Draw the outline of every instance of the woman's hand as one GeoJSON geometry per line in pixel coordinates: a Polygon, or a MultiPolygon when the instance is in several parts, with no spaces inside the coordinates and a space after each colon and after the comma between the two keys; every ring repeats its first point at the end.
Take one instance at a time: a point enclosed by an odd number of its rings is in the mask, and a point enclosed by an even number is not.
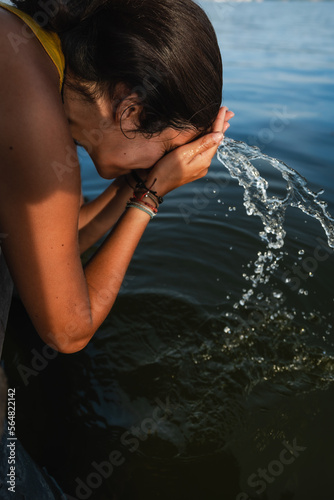
{"type": "Polygon", "coordinates": [[[204,136],[192,142],[179,147],[158,161],[149,174],[146,181],[147,186],[154,184],[153,188],[159,196],[163,196],[178,187],[198,179],[206,175],[211,164],[212,159],[216,152],[218,147],[224,136],[225,131],[228,129],[229,125],[228,121],[234,116],[233,112],[229,111],[226,107],[222,107],[219,112],[215,121],[212,127],[212,131],[204,136]]]}

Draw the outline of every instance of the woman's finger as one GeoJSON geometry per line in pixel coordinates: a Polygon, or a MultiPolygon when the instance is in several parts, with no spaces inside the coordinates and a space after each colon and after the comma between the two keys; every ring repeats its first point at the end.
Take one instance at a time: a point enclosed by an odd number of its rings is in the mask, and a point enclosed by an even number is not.
{"type": "Polygon", "coordinates": [[[219,146],[223,138],[224,137],[222,133],[216,133],[208,134],[208,135],[203,143],[193,151],[191,158],[189,158],[188,163],[192,168],[203,168],[201,169],[209,168],[211,163],[212,159],[216,153],[219,146]]]}
{"type": "Polygon", "coordinates": [[[220,108],[216,119],[214,123],[212,128],[212,132],[222,132],[225,120],[226,113],[228,112],[228,108],[224,106],[225,107],[220,108]]]}
{"type": "Polygon", "coordinates": [[[224,134],[226,131],[230,126],[231,125],[227,122],[225,122],[223,130],[224,134]]]}
{"type": "Polygon", "coordinates": [[[185,158],[190,162],[198,155],[201,155],[212,148],[218,149],[217,148],[224,137],[223,132],[219,131],[220,132],[214,132],[207,134],[203,137],[191,143],[180,147],[183,149],[184,147],[183,156],[185,158]]]}
{"type": "Polygon", "coordinates": [[[225,121],[227,121],[231,119],[231,118],[235,116],[234,112],[230,111],[227,111],[225,117],[225,121]]]}

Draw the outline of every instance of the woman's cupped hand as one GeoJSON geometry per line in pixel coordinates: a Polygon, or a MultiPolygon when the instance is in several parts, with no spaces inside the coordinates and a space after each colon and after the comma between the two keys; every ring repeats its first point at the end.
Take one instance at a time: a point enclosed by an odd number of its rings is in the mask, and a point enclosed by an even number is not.
{"type": "Polygon", "coordinates": [[[163,196],[176,188],[205,176],[208,172],[212,159],[216,153],[219,145],[223,139],[226,131],[230,126],[229,121],[235,114],[224,106],[220,110],[210,132],[199,138],[187,144],[178,147],[157,162],[150,172],[146,180],[147,187],[154,184],[153,188],[159,196],[163,196]]]}

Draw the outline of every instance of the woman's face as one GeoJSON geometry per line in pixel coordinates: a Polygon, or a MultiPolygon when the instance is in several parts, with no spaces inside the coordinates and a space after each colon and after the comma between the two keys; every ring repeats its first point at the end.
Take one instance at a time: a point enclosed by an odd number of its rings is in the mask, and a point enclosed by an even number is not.
{"type": "Polygon", "coordinates": [[[110,101],[102,97],[93,103],[88,103],[71,91],[65,97],[64,102],[65,110],[69,123],[73,139],[86,149],[93,161],[98,172],[103,178],[110,179],[126,174],[135,169],[149,169],[168,152],[193,140],[198,135],[198,131],[192,130],[177,131],[171,128],[166,129],[158,135],[148,138],[142,134],[133,132],[136,128],[137,118],[141,108],[137,104],[131,105],[127,102],[121,103],[120,108],[114,117],[110,101]]]}
{"type": "Polygon", "coordinates": [[[168,152],[179,146],[191,141],[197,135],[192,131],[185,131],[179,132],[172,129],[166,129],[158,135],[148,138],[139,133],[128,132],[124,131],[126,135],[119,129],[116,128],[112,130],[106,130],[103,134],[99,134],[100,140],[96,145],[90,143],[90,155],[95,165],[97,170],[102,177],[109,179],[123,175],[135,169],[149,169],[168,152]]]}

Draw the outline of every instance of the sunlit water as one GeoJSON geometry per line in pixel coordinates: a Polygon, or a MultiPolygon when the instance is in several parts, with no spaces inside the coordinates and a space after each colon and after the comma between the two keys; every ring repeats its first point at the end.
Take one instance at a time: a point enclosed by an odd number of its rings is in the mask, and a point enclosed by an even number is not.
{"type": "MultiPolygon", "coordinates": [[[[78,500],[78,481],[86,485],[97,464],[107,460],[112,450],[119,450],[126,462],[85,495],[92,500],[207,500],[315,500],[332,500],[334,389],[333,279],[334,271],[331,229],[334,201],[332,113],[334,62],[332,47],[333,3],[237,4],[206,4],[215,25],[224,56],[225,102],[236,114],[230,135],[238,141],[226,138],[218,159],[214,159],[208,177],[171,193],[146,231],[131,264],[115,307],[85,351],[74,355],[59,355],[45,364],[35,358],[44,348],[19,306],[15,304],[7,337],[5,365],[11,386],[17,386],[17,434],[33,457],[53,474],[64,490],[78,500]],[[291,464],[278,464],[285,443],[295,442],[303,449],[291,464]],[[18,366],[32,368],[35,373],[24,377],[18,366]],[[266,469],[269,479],[260,479],[258,469],[266,469]],[[319,218],[309,215],[314,208],[319,218]]],[[[95,176],[86,156],[82,153],[84,195],[91,199],[107,185],[95,176]]]]}

